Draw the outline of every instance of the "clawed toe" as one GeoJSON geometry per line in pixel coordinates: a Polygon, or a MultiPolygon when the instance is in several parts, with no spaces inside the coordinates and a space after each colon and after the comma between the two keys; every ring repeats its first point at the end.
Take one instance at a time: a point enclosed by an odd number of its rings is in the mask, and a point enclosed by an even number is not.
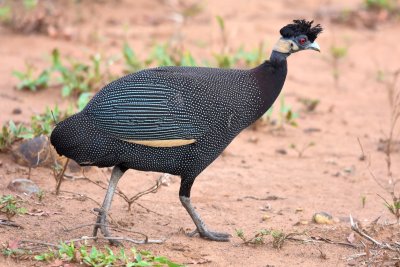
{"type": "Polygon", "coordinates": [[[208,239],[214,241],[224,242],[228,242],[230,240],[231,234],[216,232],[205,230],[200,231],[197,229],[192,232],[187,234],[189,237],[193,237],[194,235],[199,234],[200,236],[200,237],[208,239]]]}
{"type": "MultiPolygon", "coordinates": [[[[94,211],[97,212],[98,212],[98,217],[97,215],[96,223],[93,230],[93,236],[96,237],[98,232],[98,229],[100,229],[103,235],[107,238],[108,238],[111,236],[108,229],[108,225],[106,212],[102,209],[95,208],[94,211]]],[[[110,238],[111,239],[108,239],[111,245],[120,246],[121,244],[122,243],[118,241],[110,238]]]]}

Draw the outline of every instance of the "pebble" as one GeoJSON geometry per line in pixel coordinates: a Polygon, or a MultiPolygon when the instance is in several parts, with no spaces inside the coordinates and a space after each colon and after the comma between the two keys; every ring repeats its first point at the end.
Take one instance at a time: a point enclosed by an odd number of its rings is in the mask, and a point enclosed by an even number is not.
{"type": "Polygon", "coordinates": [[[270,215],[266,214],[265,213],[262,217],[262,221],[266,221],[270,219],[272,217],[270,215]]]}
{"type": "Polygon", "coordinates": [[[8,184],[7,188],[12,191],[29,194],[38,193],[40,190],[40,188],[31,180],[23,178],[16,178],[8,184]]]}
{"type": "Polygon", "coordinates": [[[312,218],[313,222],[317,223],[318,224],[332,224],[334,223],[333,218],[331,215],[325,212],[318,212],[314,214],[312,218]]]}
{"type": "Polygon", "coordinates": [[[52,155],[52,152],[49,145],[49,141],[47,137],[42,135],[22,142],[19,146],[12,150],[12,154],[16,162],[20,165],[28,167],[32,167],[34,168],[38,166],[51,166],[54,162],[52,155]]]}

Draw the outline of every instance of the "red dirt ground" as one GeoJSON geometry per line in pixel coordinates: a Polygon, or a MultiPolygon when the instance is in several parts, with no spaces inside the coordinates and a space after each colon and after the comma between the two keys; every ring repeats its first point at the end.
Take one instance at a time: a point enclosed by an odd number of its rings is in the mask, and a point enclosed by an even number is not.
{"type": "MultiPolygon", "coordinates": [[[[286,126],[284,131],[273,131],[271,126],[260,127],[256,130],[246,130],[237,137],[221,156],[197,178],[192,191],[192,201],[210,228],[231,233],[234,237],[227,243],[210,242],[197,237],[189,238],[180,230],[190,231],[195,226],[178,200],[179,177],[173,177],[170,185],[139,199],[137,203],[155,212],[150,212],[135,203],[127,213],[127,204],[120,197],[115,196],[110,215],[126,227],[154,238],[168,238],[164,244],[138,246],[182,263],[209,266],[346,266],[348,257],[360,251],[341,245],[303,243],[287,241],[279,251],[270,245],[246,246],[235,234],[235,229],[242,229],[248,237],[261,229],[277,229],[286,233],[306,231],[344,243],[351,230],[347,220],[330,225],[318,225],[311,222],[312,215],[319,211],[325,211],[338,218],[353,216],[365,225],[381,215],[380,222],[394,221],[378,195],[387,196],[370,175],[367,162],[359,160],[361,152],[357,137],[361,140],[365,152],[371,163],[370,169],[383,181],[386,176],[385,155],[377,150],[379,139],[384,138],[389,128],[390,110],[386,85],[376,79],[378,71],[390,72],[399,69],[400,48],[398,44],[399,22],[388,21],[378,25],[377,29],[355,28],[330,23],[328,18],[318,18],[326,31],[317,39],[323,53],[304,52],[290,56],[288,77],[284,88],[285,100],[301,116],[297,119],[298,127],[286,126]],[[329,48],[334,44],[348,46],[348,55],[339,62],[341,76],[339,86],[334,86],[329,48]],[[305,113],[297,99],[302,97],[319,99],[320,103],[314,113],[305,113]],[[310,142],[316,143],[300,158],[290,147],[291,143],[301,147],[310,142]],[[256,200],[245,196],[260,198],[277,195],[278,200],[256,200]],[[306,225],[294,225],[301,220],[311,221],[306,225]],[[321,259],[318,247],[326,254],[327,259],[321,259]],[[286,149],[287,155],[276,153],[277,149],[286,149]],[[308,133],[308,128],[316,128],[320,131],[308,133]],[[362,197],[366,197],[365,207],[362,207],[362,197]]],[[[133,1],[122,0],[66,6],[64,15],[72,25],[73,35],[71,40],[60,39],[38,34],[22,35],[0,26],[1,43],[0,48],[0,122],[15,121],[28,122],[31,115],[43,112],[46,106],[67,106],[57,87],[34,93],[18,91],[13,88],[17,82],[11,74],[12,70],[22,70],[26,61],[35,64],[39,69],[48,65],[48,56],[53,48],[58,47],[63,54],[86,59],[97,51],[108,56],[120,53],[123,42],[127,40],[139,54],[145,55],[153,43],[166,43],[175,31],[176,24],[171,18],[179,1],[133,1]],[[12,115],[13,108],[22,108],[22,115],[12,115]]],[[[215,16],[223,16],[227,28],[229,47],[236,48],[243,44],[247,48],[257,47],[264,40],[270,48],[279,36],[278,30],[294,18],[313,18],[322,7],[356,7],[360,1],[319,1],[315,0],[285,1],[204,1],[202,13],[188,20],[182,29],[184,47],[193,52],[197,58],[207,57],[221,48],[221,39],[215,16]]],[[[53,195],[55,181],[51,170],[44,168],[33,169],[31,179],[47,192],[42,204],[32,200],[26,202],[29,211],[34,208],[49,212],[49,216],[17,216],[13,219],[25,228],[21,229],[0,226],[1,244],[16,238],[54,242],[91,235],[91,226],[67,232],[63,229],[94,222],[95,216],[91,209],[98,205],[90,200],[84,201],[65,192],[58,196],[53,195]]],[[[118,185],[129,197],[153,185],[159,174],[129,170],[118,185]]],[[[27,177],[27,169],[17,165],[9,154],[3,153],[0,157],[0,194],[12,193],[6,187],[13,178],[27,177]]],[[[98,202],[102,201],[105,191],[84,180],[63,182],[62,190],[86,195],[98,202]]],[[[85,174],[91,179],[105,181],[110,176],[107,170],[93,168],[85,174]]],[[[39,264],[32,261],[17,262],[0,256],[0,266],[31,266],[39,264]]],[[[393,156],[393,174],[400,175],[400,155],[396,152],[393,156]]],[[[135,236],[131,233],[123,232],[116,235],[135,236]]]]}

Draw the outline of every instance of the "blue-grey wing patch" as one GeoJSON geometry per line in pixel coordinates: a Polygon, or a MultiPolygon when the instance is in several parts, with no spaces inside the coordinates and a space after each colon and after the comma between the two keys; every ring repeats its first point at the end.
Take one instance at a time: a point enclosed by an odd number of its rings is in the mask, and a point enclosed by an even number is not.
{"type": "Polygon", "coordinates": [[[118,84],[113,91],[108,92],[107,96],[101,101],[90,107],[87,111],[93,118],[100,129],[118,138],[129,142],[152,146],[162,146],[164,147],[185,145],[195,142],[200,133],[200,129],[191,123],[191,119],[185,110],[185,104],[181,94],[177,91],[165,85],[152,83],[149,81],[142,81],[142,83],[136,82],[123,82],[118,84]]]}

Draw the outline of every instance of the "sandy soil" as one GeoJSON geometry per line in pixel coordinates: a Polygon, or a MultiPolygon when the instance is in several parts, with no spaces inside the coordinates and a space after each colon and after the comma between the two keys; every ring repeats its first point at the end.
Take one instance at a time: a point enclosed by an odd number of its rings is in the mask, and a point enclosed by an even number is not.
{"type": "MultiPolygon", "coordinates": [[[[141,245],[140,247],[169,257],[178,262],[208,266],[346,266],[348,256],[358,253],[356,249],[344,246],[323,243],[313,244],[287,241],[279,251],[270,245],[246,246],[235,234],[235,229],[242,229],[248,237],[261,229],[277,229],[286,233],[307,231],[313,234],[344,243],[351,230],[347,219],[350,213],[365,225],[380,216],[382,221],[394,221],[377,194],[386,195],[369,174],[366,161],[359,161],[361,153],[357,137],[361,140],[365,152],[371,160],[371,168],[377,177],[386,177],[385,156],[377,150],[379,141],[389,129],[390,110],[385,84],[376,80],[378,71],[393,71],[399,68],[400,49],[397,38],[400,28],[400,23],[384,22],[375,30],[342,26],[330,23],[328,19],[319,18],[326,31],[317,39],[322,49],[322,54],[308,52],[292,55],[289,59],[289,72],[284,89],[285,99],[300,115],[297,127],[285,126],[285,131],[273,131],[270,126],[245,131],[239,135],[219,158],[197,178],[192,191],[192,200],[210,228],[231,233],[234,237],[227,243],[210,242],[197,237],[189,238],[181,230],[189,231],[194,225],[178,200],[179,177],[172,177],[170,186],[162,187],[157,193],[144,196],[128,212],[126,203],[116,195],[110,215],[126,227],[146,234],[152,238],[168,238],[162,245],[141,245]],[[339,87],[334,86],[329,50],[334,43],[348,46],[348,56],[340,62],[341,77],[339,87]],[[324,211],[344,220],[331,225],[319,225],[311,223],[312,214],[319,211],[324,211]],[[306,113],[298,100],[302,97],[319,99],[320,103],[314,113],[306,113]],[[290,147],[291,143],[301,147],[310,142],[316,143],[300,158],[290,147]],[[259,198],[278,196],[278,200],[257,200],[248,196],[259,198]],[[306,225],[294,225],[301,220],[311,221],[306,225]],[[327,259],[322,259],[318,248],[326,254],[327,259]],[[280,149],[286,149],[287,155],[276,153],[280,149]],[[366,197],[365,207],[362,207],[362,197],[366,197]],[[311,127],[319,131],[308,132],[311,127]]],[[[121,0],[69,6],[65,11],[74,33],[72,40],[59,39],[37,34],[22,35],[0,27],[1,42],[0,49],[0,122],[13,121],[29,122],[30,115],[43,112],[45,106],[66,105],[58,90],[53,88],[34,93],[17,91],[14,87],[17,81],[11,75],[12,70],[22,70],[26,61],[33,63],[39,68],[47,66],[49,53],[56,46],[65,54],[85,59],[96,51],[108,56],[119,53],[125,39],[141,54],[145,55],[154,42],[167,42],[176,31],[176,23],[171,19],[176,9],[176,1],[133,1],[121,0]],[[13,108],[22,108],[22,115],[12,114],[13,108]]],[[[184,47],[192,51],[198,58],[208,56],[221,48],[221,37],[214,16],[219,15],[225,18],[230,48],[237,48],[241,45],[251,49],[264,40],[270,48],[277,38],[279,28],[296,18],[313,18],[320,7],[355,7],[360,1],[321,1],[311,0],[289,1],[204,1],[202,12],[186,22],[182,29],[184,47]]],[[[51,169],[37,168],[32,171],[32,179],[47,193],[42,203],[31,200],[26,203],[28,209],[39,209],[48,212],[50,216],[16,216],[15,220],[23,229],[0,227],[0,243],[15,239],[32,239],[54,242],[90,235],[93,230],[89,227],[67,232],[63,229],[94,222],[95,216],[91,209],[98,205],[89,199],[85,201],[69,193],[53,194],[55,184],[51,169]]],[[[153,185],[159,174],[129,170],[118,186],[122,191],[131,196],[153,185]]],[[[8,194],[7,185],[14,178],[27,176],[27,169],[17,165],[9,154],[2,153],[0,157],[0,194],[8,194]]],[[[102,201],[104,190],[84,180],[63,182],[62,190],[86,195],[98,202],[102,201]]],[[[105,181],[109,176],[109,171],[93,168],[85,174],[91,179],[105,181]]],[[[0,266],[30,266],[38,263],[28,261],[18,263],[0,256],[0,266]]],[[[392,173],[398,176],[400,172],[400,154],[394,153],[392,173]]],[[[128,235],[132,233],[123,232],[115,234],[128,235]]]]}

